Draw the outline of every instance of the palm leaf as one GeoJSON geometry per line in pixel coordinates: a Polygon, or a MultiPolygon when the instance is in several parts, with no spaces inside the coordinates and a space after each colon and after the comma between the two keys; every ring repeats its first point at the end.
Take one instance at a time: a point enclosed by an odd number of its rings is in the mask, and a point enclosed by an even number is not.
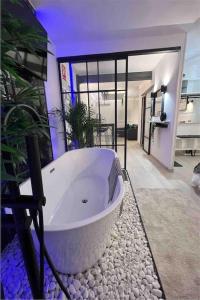
{"type": "Polygon", "coordinates": [[[94,113],[92,109],[88,110],[87,105],[81,102],[77,102],[75,106],[70,105],[65,108],[65,112],[63,114],[63,111],[58,109],[54,110],[54,113],[61,116],[69,124],[71,129],[70,132],[67,132],[67,138],[71,140],[71,142],[73,142],[77,141],[79,145],[79,147],[82,147],[89,146],[89,140],[91,136],[94,129],[99,125],[99,120],[94,117],[94,113]]]}
{"type": "MultiPolygon", "coordinates": [[[[40,117],[40,121],[36,121],[27,116],[27,114],[21,109],[16,109],[15,113],[10,117],[7,125],[4,125],[4,119],[9,110],[19,104],[27,103],[40,112],[41,99],[40,90],[21,77],[21,71],[23,71],[23,66],[20,51],[24,51],[37,56],[43,52],[43,45],[46,44],[47,40],[42,34],[42,33],[29,26],[25,26],[23,22],[6,11],[7,8],[5,4],[2,8],[2,25],[1,40],[2,38],[1,49],[2,60],[1,69],[1,83],[2,103],[1,101],[2,117],[3,121],[1,126],[2,132],[2,153],[3,153],[1,162],[2,176],[2,180],[13,180],[18,181],[18,176],[12,176],[6,173],[5,164],[11,163],[16,169],[20,163],[26,163],[25,136],[31,133],[35,133],[42,137],[45,142],[49,139],[49,135],[47,131],[48,126],[47,119],[41,116],[40,117]],[[13,92],[13,83],[15,87],[15,92],[13,92]],[[10,156],[10,160],[6,158],[10,156]]],[[[21,5],[19,0],[6,0],[16,4],[21,5]]]]}

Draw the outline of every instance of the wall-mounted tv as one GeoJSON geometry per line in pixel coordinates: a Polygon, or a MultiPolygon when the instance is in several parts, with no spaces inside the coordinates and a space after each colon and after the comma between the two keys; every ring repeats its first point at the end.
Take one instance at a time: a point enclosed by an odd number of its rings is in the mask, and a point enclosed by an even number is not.
{"type": "Polygon", "coordinates": [[[2,8],[6,8],[6,11],[15,17],[23,21],[26,26],[34,28],[34,30],[38,31],[40,35],[44,37],[44,41],[39,44],[40,51],[35,54],[28,52],[27,49],[18,48],[18,53],[9,53],[9,55],[15,58],[24,68],[24,73],[28,72],[39,78],[43,80],[47,80],[47,33],[37,19],[35,13],[33,9],[27,0],[21,0],[17,2],[8,0],[2,0],[2,8]]]}

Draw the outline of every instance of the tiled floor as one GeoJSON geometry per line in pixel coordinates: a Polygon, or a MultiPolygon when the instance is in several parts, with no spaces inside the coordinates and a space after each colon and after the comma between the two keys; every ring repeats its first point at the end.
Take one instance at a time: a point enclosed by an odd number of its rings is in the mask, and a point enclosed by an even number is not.
{"type": "MultiPolygon", "coordinates": [[[[136,196],[143,221],[158,270],[167,299],[172,300],[200,300],[200,241],[198,233],[200,229],[200,197],[197,192],[191,186],[191,179],[194,166],[200,161],[200,156],[193,157],[189,156],[177,156],[176,161],[180,163],[184,167],[175,167],[173,172],[170,172],[152,157],[147,155],[141,148],[137,142],[132,141],[128,142],[127,161],[127,167],[136,196]]],[[[121,159],[123,154],[119,150],[118,154],[121,159]]]]}
{"type": "MultiPolygon", "coordinates": [[[[191,194],[195,194],[195,192],[191,186],[191,180],[194,167],[200,160],[200,155],[194,156],[188,156],[180,155],[176,156],[175,160],[180,163],[184,167],[175,167],[173,172],[169,171],[150,155],[147,155],[136,141],[128,141],[127,154],[127,169],[133,185],[135,189],[138,188],[180,188],[190,190],[191,194]]],[[[122,148],[119,148],[118,154],[123,166],[123,154],[122,148]]]]}

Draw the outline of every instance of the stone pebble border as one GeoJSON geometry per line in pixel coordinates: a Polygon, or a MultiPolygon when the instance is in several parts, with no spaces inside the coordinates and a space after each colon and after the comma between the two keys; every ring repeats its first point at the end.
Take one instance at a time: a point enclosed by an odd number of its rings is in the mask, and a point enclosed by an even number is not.
{"type": "MultiPolygon", "coordinates": [[[[61,278],[71,295],[71,299],[82,300],[88,299],[113,300],[153,300],[164,299],[164,295],[157,276],[156,271],[152,257],[141,221],[136,202],[133,196],[129,182],[125,182],[125,186],[126,192],[124,197],[123,212],[113,229],[109,246],[107,247],[103,256],[92,268],[85,272],[74,275],[68,275],[60,274],[61,278]]],[[[31,293],[17,237],[6,247],[2,254],[1,263],[1,279],[4,289],[5,299],[32,299],[31,293]]],[[[47,263],[45,261],[45,299],[66,299],[64,294],[60,289],[47,263]]]]}

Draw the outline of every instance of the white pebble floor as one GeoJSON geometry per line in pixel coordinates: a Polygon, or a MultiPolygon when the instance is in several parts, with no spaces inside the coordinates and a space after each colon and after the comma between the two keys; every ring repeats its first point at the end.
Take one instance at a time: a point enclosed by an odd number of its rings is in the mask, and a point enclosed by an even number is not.
{"type": "MultiPolygon", "coordinates": [[[[82,300],[85,299],[96,299],[115,300],[122,299],[131,300],[135,299],[142,300],[154,300],[163,299],[163,293],[158,280],[148,243],[141,223],[140,218],[134,197],[129,183],[125,182],[126,193],[124,199],[123,210],[122,214],[113,229],[110,243],[101,259],[88,271],[74,275],[66,275],[60,274],[62,279],[70,294],[72,299],[82,300]]],[[[32,298],[19,244],[17,237],[7,246],[2,255],[1,264],[1,280],[3,284],[5,296],[6,299],[30,299],[32,298]]],[[[60,289],[46,262],[45,264],[45,299],[66,299],[63,293],[60,289]]]]}

